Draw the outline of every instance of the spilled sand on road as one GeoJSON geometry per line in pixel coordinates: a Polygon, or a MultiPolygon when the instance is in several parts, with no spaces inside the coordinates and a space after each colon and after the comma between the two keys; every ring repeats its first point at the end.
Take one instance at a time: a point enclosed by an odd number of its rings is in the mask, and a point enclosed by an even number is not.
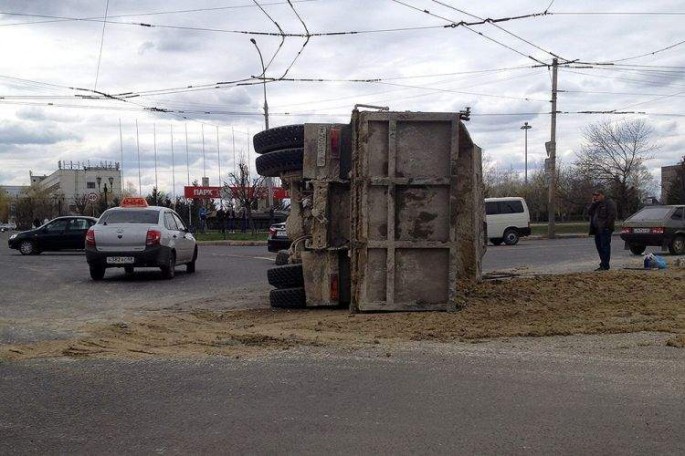
{"type": "Polygon", "coordinates": [[[220,300],[195,301],[171,308],[132,312],[125,320],[80,328],[88,336],[73,340],[43,341],[31,344],[0,346],[0,361],[64,356],[73,357],[133,358],[215,356],[247,357],[304,346],[327,347],[350,350],[418,341],[451,343],[488,340],[505,337],[537,337],[579,334],[611,334],[647,331],[668,333],[667,346],[685,347],[685,305],[682,298],[685,287],[685,269],[663,271],[620,271],[537,276],[485,281],[466,286],[460,298],[463,309],[457,312],[434,312],[353,314],[344,309],[275,310],[268,307],[268,293],[263,289],[244,293],[237,299],[251,303],[252,309],[238,310],[229,297],[223,295],[220,300]]]}

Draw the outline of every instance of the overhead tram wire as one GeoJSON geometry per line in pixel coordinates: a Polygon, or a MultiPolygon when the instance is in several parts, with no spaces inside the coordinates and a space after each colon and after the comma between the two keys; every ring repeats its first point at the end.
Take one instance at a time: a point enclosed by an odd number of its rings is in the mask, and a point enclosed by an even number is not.
{"type": "MultiPolygon", "coordinates": [[[[253,4],[246,4],[244,5],[236,5],[217,7],[201,8],[182,10],[166,11],[146,13],[136,13],[116,15],[109,15],[110,19],[116,18],[116,19],[132,17],[154,16],[180,14],[215,11],[234,9],[244,9],[257,7],[253,4]]],[[[42,15],[7,12],[0,12],[0,14],[18,16],[43,17],[51,17],[55,19],[43,21],[36,21],[23,23],[7,24],[0,25],[3,26],[29,25],[51,23],[96,20],[100,19],[100,16],[84,18],[77,18],[42,15]]],[[[278,2],[262,3],[263,6],[287,5],[287,0],[278,2]]],[[[298,3],[316,2],[320,0],[292,0],[293,2],[298,3]]]]}
{"type": "MultiPolygon", "coordinates": [[[[547,64],[536,58],[530,55],[528,55],[508,45],[488,36],[481,32],[474,30],[463,22],[452,21],[451,19],[432,13],[430,11],[419,8],[399,0],[390,0],[390,1],[414,10],[428,15],[451,23],[447,27],[455,28],[460,26],[486,39],[512,51],[524,57],[532,60],[539,64],[546,65],[547,64]]],[[[489,23],[495,20],[482,20],[482,23],[489,23]]],[[[531,17],[530,15],[525,17],[531,17]]]]}
{"type": "Polygon", "coordinates": [[[645,57],[654,55],[658,53],[664,52],[666,51],[685,44],[685,40],[679,42],[657,50],[644,54],[610,61],[612,63],[625,62],[623,61],[633,60],[645,57]]]}
{"type": "Polygon", "coordinates": [[[287,0],[292,10],[300,22],[304,29],[306,34],[306,38],[301,48],[293,59],[289,66],[286,69],[281,77],[284,78],[288,73],[300,56],[309,42],[311,37],[309,30],[306,24],[302,19],[292,4],[291,0],[287,0]]]}
{"type": "Polygon", "coordinates": [[[109,4],[109,0],[106,0],[105,12],[104,15],[101,35],[100,42],[96,74],[93,90],[97,90],[97,85],[99,77],[100,68],[104,41],[105,30],[107,21],[107,17],[109,4]]]}
{"type": "MultiPolygon", "coordinates": [[[[617,76],[612,79],[634,83],[638,83],[643,86],[647,84],[663,86],[664,81],[658,81],[643,79],[637,79],[617,76]]],[[[601,78],[606,79],[606,75],[598,74],[594,74],[576,71],[564,68],[563,70],[565,73],[569,73],[586,76],[597,78],[601,78]]],[[[670,83],[671,86],[685,87],[683,84],[670,83]]],[[[602,70],[606,70],[604,67],[602,70]]]]}
{"type": "Polygon", "coordinates": [[[280,51],[285,41],[286,37],[285,33],[281,27],[266,11],[258,2],[257,0],[252,0],[255,4],[270,21],[275,25],[279,32],[279,36],[281,37],[281,41],[279,45],[269,61],[264,67],[262,74],[262,78],[277,55],[280,51]]]}
{"type": "MultiPolygon", "coordinates": [[[[433,2],[458,12],[482,21],[485,21],[495,27],[507,34],[549,55],[554,58],[557,58],[568,62],[568,60],[550,51],[543,48],[520,36],[502,27],[495,22],[472,14],[464,10],[455,7],[438,0],[432,0],[433,2]]],[[[531,17],[548,15],[546,14],[549,7],[542,13],[531,15],[531,17]]]]}
{"type": "MultiPolygon", "coordinates": [[[[449,25],[404,27],[377,29],[337,31],[333,32],[295,33],[286,33],[266,32],[254,30],[245,30],[223,29],[204,27],[180,26],[135,22],[130,22],[114,21],[109,18],[106,23],[110,24],[150,28],[158,28],[221,33],[251,35],[256,36],[270,36],[304,38],[308,36],[313,37],[333,37],[349,35],[357,35],[383,33],[390,33],[411,31],[432,30],[458,27],[463,25],[450,21],[449,25]]],[[[0,14],[39,17],[46,17],[74,21],[97,22],[102,22],[102,19],[94,18],[81,18],[4,12],[0,10],[0,14]]],[[[487,23],[508,20],[523,19],[536,16],[541,14],[535,14],[508,18],[502,18],[490,19],[486,22],[481,21],[477,23],[464,23],[463,26],[472,25],[479,25],[487,23]]],[[[9,26],[14,24],[0,24],[0,27],[9,26]]]]}
{"type": "MultiPolygon", "coordinates": [[[[51,103],[26,103],[14,102],[6,103],[0,100],[0,104],[52,107],[59,107],[81,109],[94,109],[124,111],[139,111],[134,109],[119,107],[84,106],[82,105],[59,105],[51,103]]],[[[652,116],[660,116],[685,117],[685,113],[661,113],[639,112],[618,112],[610,110],[602,111],[599,110],[595,111],[562,111],[558,114],[618,114],[637,113],[652,116]]],[[[253,116],[258,117],[263,116],[263,112],[210,111],[189,111],[185,114],[222,115],[227,116],[253,116]]],[[[282,117],[306,117],[315,116],[338,117],[349,115],[348,111],[338,113],[306,113],[270,112],[271,115],[282,117]]],[[[534,112],[509,113],[473,113],[470,115],[478,117],[501,116],[516,116],[549,115],[550,111],[542,111],[534,112]]],[[[172,114],[175,112],[170,110],[166,113],[172,114]]],[[[206,123],[208,126],[213,124],[206,123]]]]}

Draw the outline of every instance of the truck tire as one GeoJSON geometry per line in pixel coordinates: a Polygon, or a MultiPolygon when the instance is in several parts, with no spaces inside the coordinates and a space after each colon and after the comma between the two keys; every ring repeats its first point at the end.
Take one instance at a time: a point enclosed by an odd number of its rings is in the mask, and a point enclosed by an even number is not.
{"type": "Polygon", "coordinates": [[[303,148],[288,149],[277,150],[267,154],[256,157],[256,169],[259,175],[270,177],[279,177],[281,173],[285,172],[302,170],[303,164],[303,148]]]}
{"type": "Polygon", "coordinates": [[[493,245],[498,246],[502,244],[503,240],[502,238],[491,238],[490,240],[493,245]]]}
{"type": "Polygon", "coordinates": [[[275,263],[276,267],[277,266],[287,265],[289,262],[289,257],[290,255],[288,250],[279,250],[276,256],[275,263]]]}
{"type": "Polygon", "coordinates": [[[284,265],[268,269],[267,274],[269,284],[279,289],[283,289],[297,287],[303,287],[304,285],[302,264],[295,264],[293,265],[284,265]]]}
{"type": "Polygon", "coordinates": [[[253,140],[254,149],[258,154],[262,154],[277,150],[289,148],[301,148],[304,144],[304,124],[278,127],[266,130],[254,135],[253,140]]]}
{"type": "Polygon", "coordinates": [[[304,308],[306,303],[305,296],[305,289],[299,286],[298,288],[276,289],[270,291],[270,301],[271,307],[287,309],[304,308]]]}

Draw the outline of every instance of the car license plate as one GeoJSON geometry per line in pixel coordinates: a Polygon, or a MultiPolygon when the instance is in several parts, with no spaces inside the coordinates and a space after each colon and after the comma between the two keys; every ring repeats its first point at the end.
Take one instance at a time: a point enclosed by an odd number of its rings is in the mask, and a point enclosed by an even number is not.
{"type": "Polygon", "coordinates": [[[647,234],[651,232],[651,229],[649,228],[634,228],[633,231],[633,233],[640,234],[647,234]]]}
{"type": "Polygon", "coordinates": [[[283,238],[287,237],[286,230],[277,230],[275,234],[275,237],[279,237],[279,238],[283,237],[283,238]]]}
{"type": "Polygon", "coordinates": [[[135,260],[134,257],[107,257],[107,264],[133,264],[135,260]]]}

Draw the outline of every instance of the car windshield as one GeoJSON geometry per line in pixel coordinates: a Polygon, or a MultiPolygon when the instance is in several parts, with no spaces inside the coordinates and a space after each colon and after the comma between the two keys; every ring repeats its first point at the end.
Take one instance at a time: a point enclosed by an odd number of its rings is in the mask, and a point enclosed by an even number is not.
{"type": "Polygon", "coordinates": [[[648,207],[650,208],[645,208],[628,218],[626,221],[635,222],[657,221],[662,220],[667,216],[672,209],[671,207],[648,207]]]}
{"type": "Polygon", "coordinates": [[[113,210],[102,215],[98,223],[101,224],[115,224],[128,223],[151,224],[157,224],[160,212],[152,210],[113,210]]]}

